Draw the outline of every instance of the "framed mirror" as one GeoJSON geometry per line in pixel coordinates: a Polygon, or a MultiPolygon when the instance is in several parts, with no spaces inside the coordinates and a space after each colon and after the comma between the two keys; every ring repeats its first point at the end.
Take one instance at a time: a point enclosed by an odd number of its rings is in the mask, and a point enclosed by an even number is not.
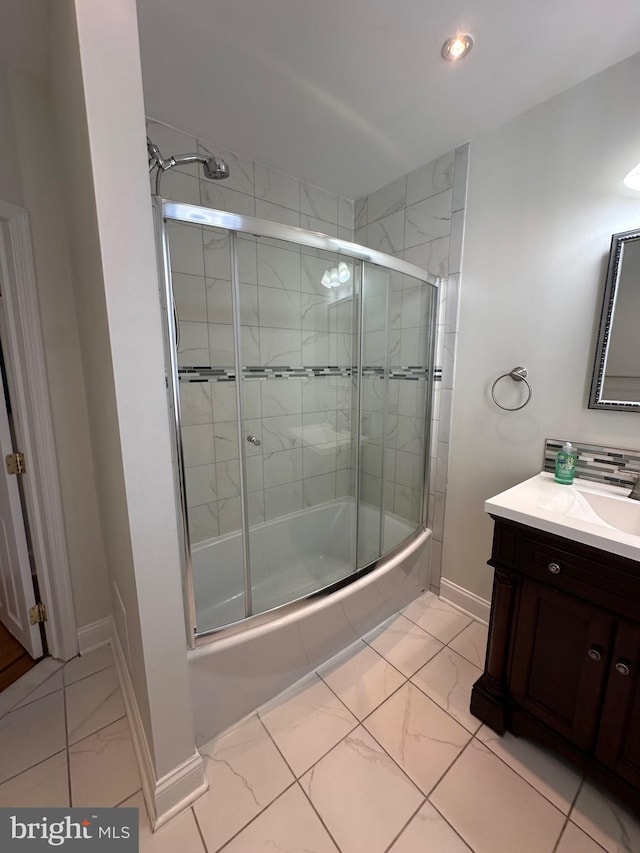
{"type": "Polygon", "coordinates": [[[612,238],[589,403],[589,408],[631,411],[640,411],[640,229],[614,234],[612,238]]]}

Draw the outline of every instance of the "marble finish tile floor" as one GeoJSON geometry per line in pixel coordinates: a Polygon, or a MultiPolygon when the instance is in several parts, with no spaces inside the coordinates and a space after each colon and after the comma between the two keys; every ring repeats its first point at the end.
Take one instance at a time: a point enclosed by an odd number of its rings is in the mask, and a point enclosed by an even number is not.
{"type": "Polygon", "coordinates": [[[70,661],[14,707],[0,712],[0,806],[123,806],[140,808],[141,853],[254,853],[277,850],[289,853],[551,853],[637,853],[640,849],[640,822],[626,807],[600,790],[569,765],[529,741],[508,735],[500,738],[468,713],[471,686],[483,667],[487,628],[428,592],[393,617],[230,730],[202,747],[210,790],[154,834],[147,818],[129,730],[109,648],[70,661]]]}

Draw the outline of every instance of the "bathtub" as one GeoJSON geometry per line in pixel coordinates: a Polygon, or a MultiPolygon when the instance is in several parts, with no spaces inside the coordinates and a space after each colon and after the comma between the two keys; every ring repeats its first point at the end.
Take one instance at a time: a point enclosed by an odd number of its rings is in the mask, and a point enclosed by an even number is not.
{"type": "MultiPolygon", "coordinates": [[[[259,613],[306,596],[349,575],[354,565],[356,507],[354,499],[346,497],[251,526],[250,547],[253,613],[259,613]]],[[[202,632],[245,619],[243,552],[242,537],[240,531],[200,543],[191,548],[197,631],[202,632]]],[[[379,512],[371,505],[362,504],[360,511],[360,565],[372,562],[377,558],[379,545],[379,512]]],[[[414,527],[402,519],[387,512],[384,521],[383,551],[387,553],[411,535],[414,527]]]]}
{"type": "MultiPolygon", "coordinates": [[[[329,594],[316,596],[277,609],[268,615],[209,636],[194,649],[187,651],[197,744],[202,745],[276,695],[417,597],[429,584],[431,533],[428,529],[412,535],[412,527],[399,518],[387,513],[384,520],[384,549],[392,555],[381,560],[371,572],[329,594]],[[394,547],[406,539],[408,544],[401,548],[394,547]]],[[[254,611],[299,599],[345,576],[353,562],[355,503],[346,497],[252,527],[251,538],[251,568],[254,611]]],[[[199,627],[226,624],[244,618],[244,604],[241,535],[234,533],[193,547],[193,576],[199,627]]],[[[360,538],[378,544],[373,534],[378,525],[378,515],[373,507],[363,506],[360,515],[360,538]]]]}

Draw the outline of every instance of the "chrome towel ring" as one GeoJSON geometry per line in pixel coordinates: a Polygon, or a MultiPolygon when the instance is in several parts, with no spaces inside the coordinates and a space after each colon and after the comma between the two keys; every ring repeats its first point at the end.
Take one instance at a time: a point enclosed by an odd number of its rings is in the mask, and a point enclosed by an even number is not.
{"type": "Polygon", "coordinates": [[[532,391],[531,387],[527,379],[528,370],[523,367],[514,367],[511,371],[500,376],[494,381],[491,387],[491,395],[494,402],[498,407],[506,411],[517,411],[525,407],[531,399],[532,391]],[[504,406],[497,401],[495,394],[495,390],[496,386],[500,380],[507,377],[509,377],[518,382],[523,382],[526,384],[528,391],[527,397],[521,405],[509,408],[504,406]]]}

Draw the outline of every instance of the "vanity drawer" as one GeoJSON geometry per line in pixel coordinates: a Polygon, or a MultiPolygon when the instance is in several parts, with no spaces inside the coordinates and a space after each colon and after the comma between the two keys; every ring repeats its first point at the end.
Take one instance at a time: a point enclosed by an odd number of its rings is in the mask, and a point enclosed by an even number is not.
{"type": "Polygon", "coordinates": [[[548,541],[545,537],[522,535],[520,539],[518,559],[518,571],[558,589],[570,589],[585,599],[605,607],[617,607],[626,612],[630,606],[636,609],[632,602],[640,590],[640,577],[637,572],[629,573],[613,562],[606,562],[590,558],[584,551],[590,550],[593,554],[593,549],[582,549],[573,548],[571,542],[566,549],[548,541]]]}
{"type": "Polygon", "coordinates": [[[602,564],[586,559],[534,537],[523,536],[520,543],[519,566],[520,570],[537,578],[551,583],[566,577],[572,580],[582,580],[592,585],[596,589],[601,588],[602,580],[602,564]]]}

